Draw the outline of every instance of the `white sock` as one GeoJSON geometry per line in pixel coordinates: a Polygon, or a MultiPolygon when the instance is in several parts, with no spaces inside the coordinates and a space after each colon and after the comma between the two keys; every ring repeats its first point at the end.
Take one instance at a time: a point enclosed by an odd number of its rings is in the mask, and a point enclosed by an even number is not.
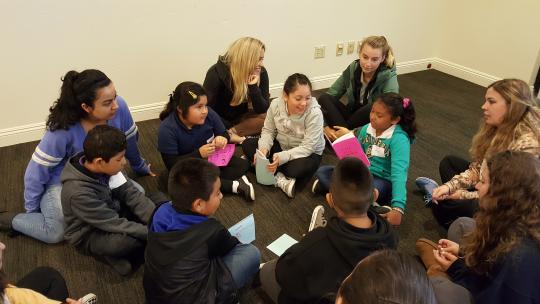
{"type": "Polygon", "coordinates": [[[238,193],[238,189],[239,183],[236,179],[234,182],[233,180],[232,187],[232,192],[234,193],[238,193]]]}

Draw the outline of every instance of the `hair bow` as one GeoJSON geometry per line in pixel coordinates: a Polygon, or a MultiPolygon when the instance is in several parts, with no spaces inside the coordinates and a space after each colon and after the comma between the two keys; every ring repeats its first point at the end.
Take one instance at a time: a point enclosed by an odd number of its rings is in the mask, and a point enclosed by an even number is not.
{"type": "Polygon", "coordinates": [[[408,107],[410,103],[410,99],[408,98],[403,98],[403,108],[407,108],[408,107]]]}

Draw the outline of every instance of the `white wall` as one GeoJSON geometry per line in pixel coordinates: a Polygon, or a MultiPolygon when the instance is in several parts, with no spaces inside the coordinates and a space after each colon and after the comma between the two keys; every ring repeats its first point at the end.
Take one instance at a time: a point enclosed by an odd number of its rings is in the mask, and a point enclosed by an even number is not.
{"type": "Polygon", "coordinates": [[[0,113],[0,146],[40,139],[49,107],[58,96],[61,76],[71,69],[99,68],[114,81],[119,93],[126,98],[137,120],[154,118],[169,94],[179,82],[187,80],[202,82],[206,71],[234,39],[247,35],[258,37],[267,44],[265,64],[269,71],[272,94],[279,94],[280,85],[288,75],[294,72],[302,72],[314,79],[316,88],[328,86],[356,55],[335,56],[335,46],[338,41],[359,40],[371,34],[385,34],[395,50],[399,73],[423,69],[429,61],[438,69],[483,85],[499,78],[514,77],[531,80],[540,47],[540,39],[536,33],[540,26],[537,13],[540,9],[540,0],[518,0],[511,2],[500,0],[417,0],[399,1],[335,0],[331,1],[241,0],[218,1],[202,0],[164,0],[160,1],[126,0],[107,1],[101,0],[58,0],[52,1],[30,0],[22,1],[0,0],[0,102],[4,109],[0,113]],[[314,46],[326,44],[326,58],[313,60],[314,46]]]}
{"type": "Polygon", "coordinates": [[[71,69],[97,68],[102,70],[114,81],[120,95],[124,96],[132,108],[143,109],[147,105],[164,101],[178,83],[186,80],[203,81],[206,71],[235,39],[249,34],[265,41],[267,48],[265,63],[269,71],[271,85],[280,85],[292,72],[302,72],[311,77],[323,77],[341,72],[357,55],[334,56],[337,41],[359,40],[371,34],[385,34],[395,49],[397,58],[401,62],[430,57],[434,51],[434,41],[426,38],[436,36],[436,17],[432,14],[434,6],[430,0],[351,1],[339,0],[328,1],[242,0],[219,1],[201,0],[182,0],[146,1],[138,0],[106,1],[102,0],[86,1],[59,0],[55,1],[28,0],[24,1],[0,0],[0,67],[0,101],[4,108],[0,113],[0,132],[32,128],[41,129],[51,104],[58,97],[61,76],[71,69]],[[314,45],[326,44],[326,59],[313,59],[314,45]]]}
{"type": "Polygon", "coordinates": [[[451,0],[443,2],[442,9],[443,16],[440,23],[442,29],[435,44],[435,52],[433,56],[437,57],[469,69],[484,73],[486,77],[484,85],[498,78],[519,78],[531,83],[532,75],[536,75],[535,65],[540,48],[540,37],[537,33],[540,29],[540,19],[538,13],[540,9],[540,0],[517,0],[513,1],[501,0],[451,0]]]}

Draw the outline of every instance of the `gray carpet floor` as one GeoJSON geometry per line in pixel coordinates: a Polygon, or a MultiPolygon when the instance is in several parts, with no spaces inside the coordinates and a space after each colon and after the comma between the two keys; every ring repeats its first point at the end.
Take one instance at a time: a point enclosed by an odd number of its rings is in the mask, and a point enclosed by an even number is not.
{"type": "MultiPolygon", "coordinates": [[[[419,176],[429,176],[439,181],[438,168],[439,161],[447,154],[454,154],[466,158],[471,139],[479,125],[485,88],[434,70],[429,70],[398,76],[401,95],[411,98],[416,109],[419,128],[418,138],[413,145],[407,187],[407,210],[401,226],[398,230],[400,241],[399,250],[414,255],[414,242],[420,237],[436,239],[446,234],[436,223],[430,210],[424,207],[421,194],[416,190],[414,179],[419,176]]],[[[127,278],[121,277],[107,266],[90,257],[81,255],[66,244],[48,245],[24,236],[8,238],[6,234],[0,234],[0,240],[8,246],[4,256],[4,270],[13,283],[36,266],[50,266],[56,268],[65,276],[71,293],[75,297],[91,292],[98,294],[101,303],[144,303],[144,293],[142,286],[142,267],[127,278]]],[[[216,216],[225,226],[231,226],[249,214],[254,213],[256,224],[256,239],[254,243],[261,251],[263,260],[267,261],[277,257],[265,247],[284,233],[298,240],[306,233],[313,208],[324,203],[323,197],[312,195],[308,186],[293,199],[288,199],[278,188],[256,185],[256,202],[248,203],[236,196],[226,195],[216,216]]],[[[4,172],[0,189],[0,210],[23,211],[23,178],[25,169],[37,142],[32,142],[0,148],[0,172],[4,172]]],[[[153,171],[163,173],[165,169],[157,149],[157,130],[159,123],[158,119],[138,123],[140,134],[139,146],[143,155],[152,165],[153,171]]],[[[268,299],[260,289],[254,289],[245,291],[241,298],[241,303],[267,303],[268,299]]],[[[147,177],[134,177],[148,191],[159,190],[159,178],[147,177]]],[[[337,160],[332,151],[326,148],[322,164],[335,164],[337,160]]],[[[254,175],[249,175],[250,180],[255,181],[254,175]]],[[[133,177],[133,172],[127,172],[133,177]]]]}

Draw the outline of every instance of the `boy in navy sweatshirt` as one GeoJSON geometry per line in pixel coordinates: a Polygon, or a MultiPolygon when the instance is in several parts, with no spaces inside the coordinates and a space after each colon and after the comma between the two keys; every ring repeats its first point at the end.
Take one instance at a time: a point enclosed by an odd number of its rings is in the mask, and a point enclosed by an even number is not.
{"type": "Polygon", "coordinates": [[[354,268],[358,262],[376,250],[387,248],[395,249],[397,245],[397,238],[389,223],[368,207],[377,199],[378,192],[374,187],[373,178],[369,170],[358,158],[345,158],[339,162],[332,174],[330,190],[326,197],[329,206],[338,214],[326,221],[323,216],[324,210],[323,206],[317,206],[314,211],[308,233],[304,238],[284,252],[279,259],[268,262],[261,268],[260,277],[262,287],[269,296],[277,303],[317,303],[324,299],[334,301],[333,296],[337,291],[341,283],[354,268]]]}

